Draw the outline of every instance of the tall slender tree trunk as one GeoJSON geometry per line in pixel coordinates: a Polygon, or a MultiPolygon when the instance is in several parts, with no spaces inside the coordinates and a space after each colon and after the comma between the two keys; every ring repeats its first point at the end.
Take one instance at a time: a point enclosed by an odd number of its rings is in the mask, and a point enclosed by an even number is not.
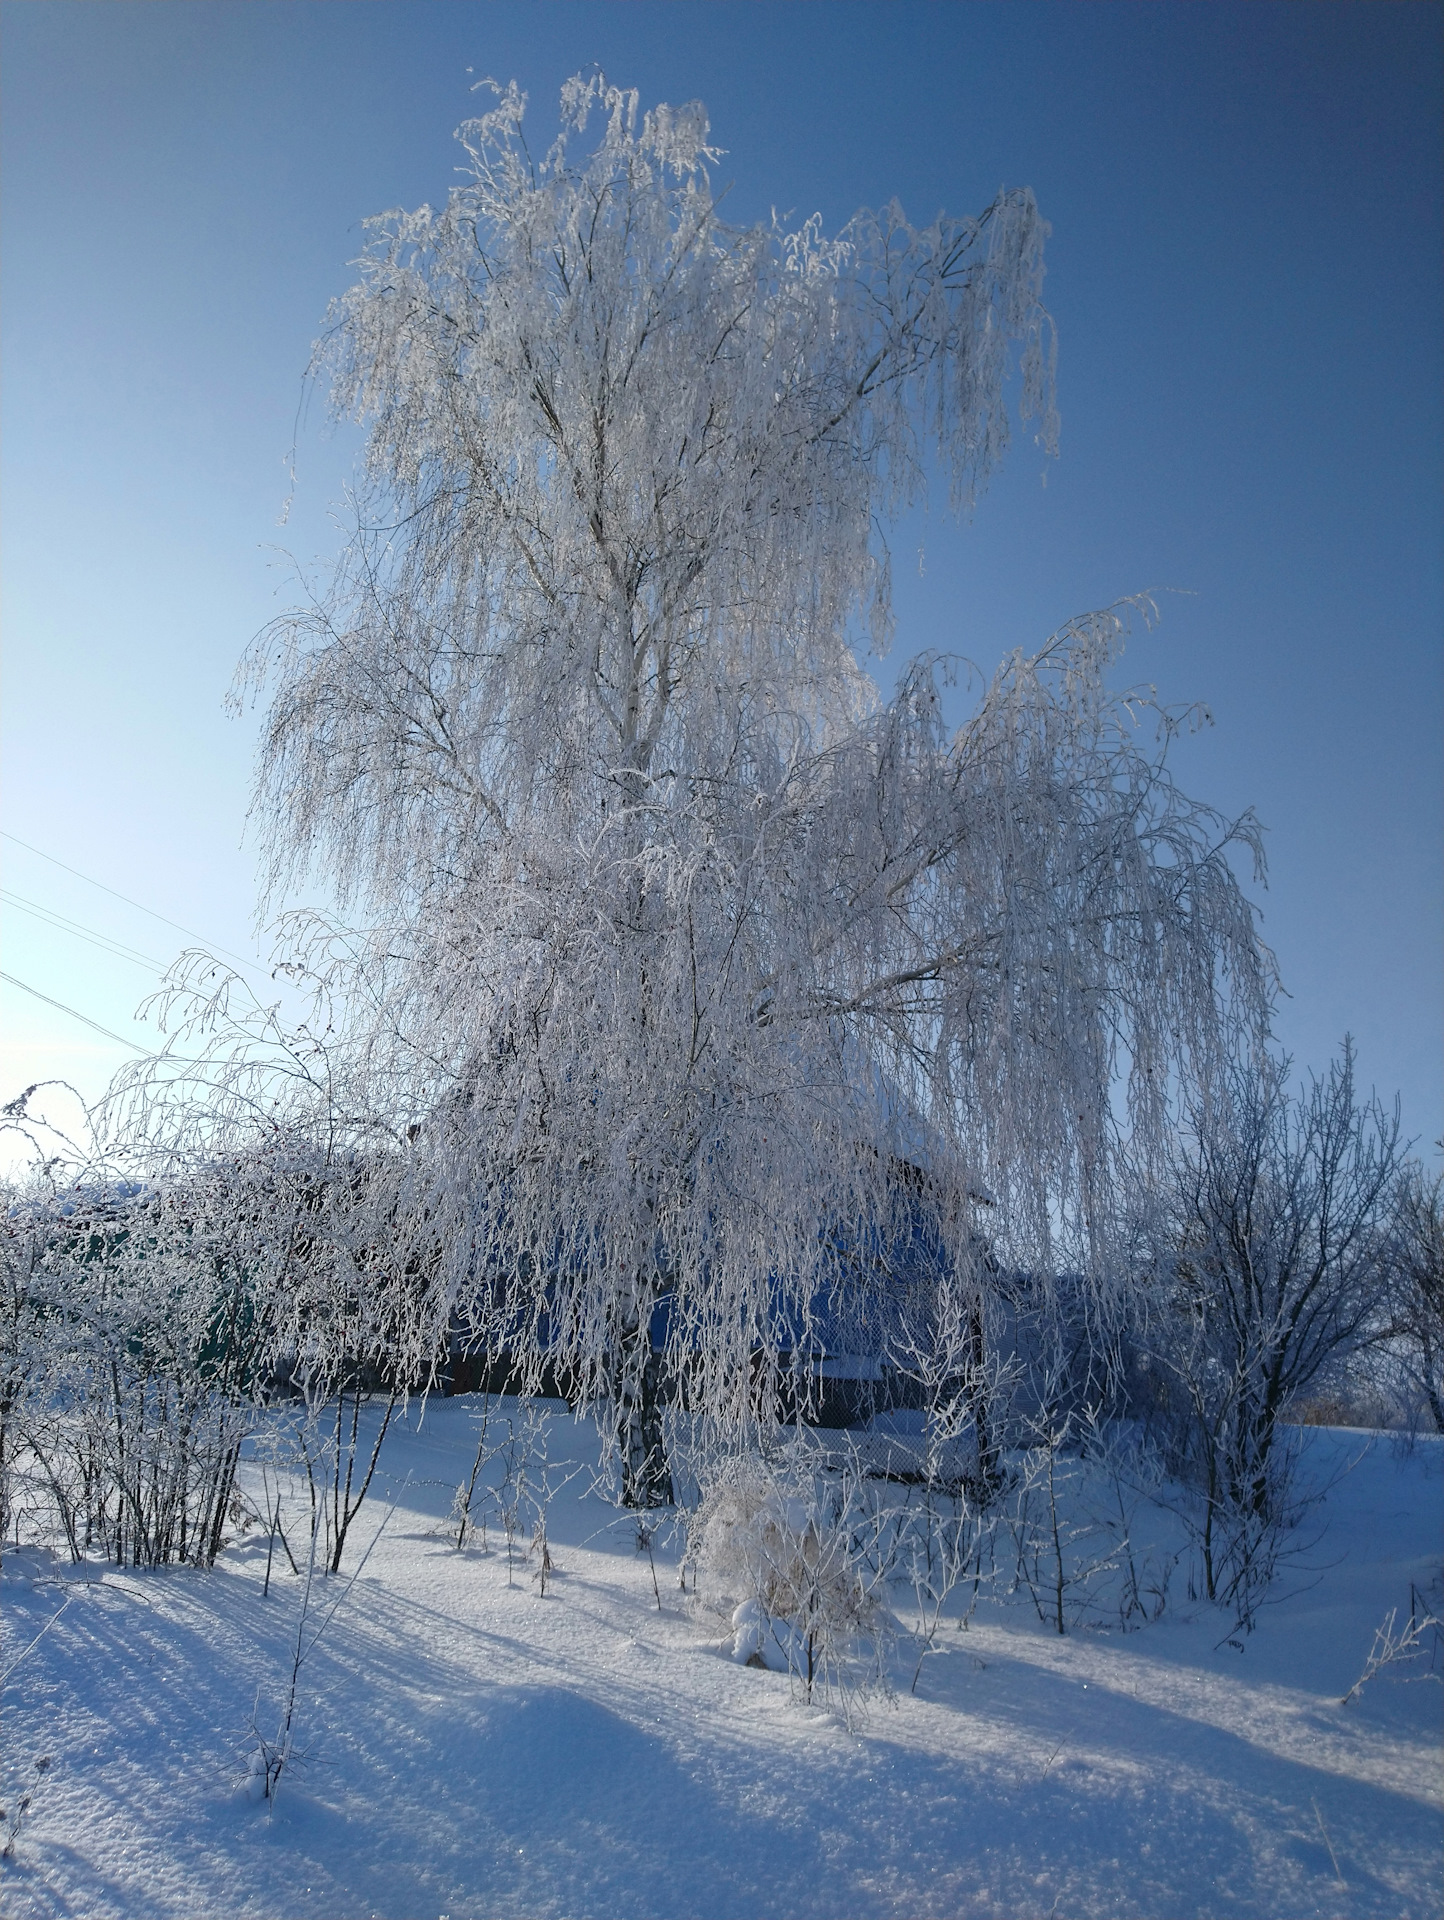
{"type": "Polygon", "coordinates": [[[986,1494],[990,1493],[999,1483],[999,1453],[991,1422],[991,1398],[986,1368],[986,1349],[983,1302],[981,1292],[975,1294],[968,1308],[968,1339],[969,1359],[973,1374],[972,1406],[980,1483],[986,1494]]]}
{"type": "Polygon", "coordinates": [[[1421,1371],[1424,1390],[1437,1433],[1444,1434],[1444,1399],[1441,1395],[1438,1380],[1438,1354],[1426,1324],[1421,1325],[1420,1342],[1423,1363],[1421,1371]]]}
{"type": "MultiPolygon", "coordinates": [[[[651,1320],[655,1299],[656,1170],[643,1167],[634,1171],[639,1201],[630,1288],[621,1308],[611,1379],[616,1442],[620,1459],[623,1505],[642,1511],[671,1504],[675,1496],[662,1433],[659,1360],[651,1345],[651,1320]]],[[[634,950],[634,989],[638,1060],[645,1060],[649,1044],[651,986],[646,956],[648,901],[639,859],[645,848],[645,832],[635,815],[628,833],[630,863],[623,903],[623,925],[634,950]]],[[[619,593],[618,626],[630,673],[621,737],[621,786],[630,806],[639,809],[646,797],[646,752],[638,737],[642,690],[631,602],[619,593]]]]}
{"type": "Polygon", "coordinates": [[[613,1396],[616,1437],[621,1467],[623,1505],[631,1509],[646,1510],[674,1503],[674,1489],[666,1452],[662,1423],[661,1359],[651,1346],[651,1289],[638,1283],[632,1309],[620,1328],[614,1365],[613,1396]]]}

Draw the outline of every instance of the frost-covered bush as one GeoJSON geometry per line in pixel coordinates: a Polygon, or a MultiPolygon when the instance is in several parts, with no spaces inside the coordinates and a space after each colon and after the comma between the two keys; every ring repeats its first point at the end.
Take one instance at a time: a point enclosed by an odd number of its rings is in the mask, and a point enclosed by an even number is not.
{"type": "Polygon", "coordinates": [[[44,1404],[48,1371],[46,1306],[36,1279],[44,1256],[44,1237],[23,1215],[12,1194],[0,1224],[0,1547],[15,1523],[15,1499],[20,1490],[29,1454],[27,1438],[39,1408],[44,1404]]]}
{"type": "Polygon", "coordinates": [[[4,1453],[11,1505],[21,1504],[32,1524],[57,1531],[76,1560],[93,1550],[135,1565],[213,1562],[230,1515],[240,1446],[247,1430],[269,1319],[257,1264],[241,1248],[241,1207],[216,1215],[206,1193],[112,1184],[27,1196],[13,1205],[3,1226],[8,1317],[26,1367],[23,1391],[6,1390],[4,1453]]]}
{"type": "Polygon", "coordinates": [[[882,1654],[896,1624],[886,1606],[886,1559],[868,1549],[877,1542],[877,1511],[866,1502],[860,1476],[815,1474],[807,1461],[777,1466],[751,1454],[724,1461],[709,1478],[691,1526],[699,1605],[731,1622],[734,1659],[793,1674],[810,1700],[819,1692],[850,1709],[861,1692],[883,1680],[882,1654]]]}
{"type": "Polygon", "coordinates": [[[271,1155],[217,1155],[140,1180],[118,1178],[105,1167],[15,1196],[3,1222],[5,1356],[0,1365],[0,1458],[8,1519],[60,1537],[77,1560],[92,1552],[136,1565],[211,1564],[236,1517],[235,1476],[241,1446],[266,1396],[291,1390],[306,1401],[305,1453],[314,1499],[324,1497],[332,1568],[370,1476],[354,1474],[360,1404],[395,1331],[385,1247],[357,1232],[346,1245],[315,1178],[271,1155]]]}

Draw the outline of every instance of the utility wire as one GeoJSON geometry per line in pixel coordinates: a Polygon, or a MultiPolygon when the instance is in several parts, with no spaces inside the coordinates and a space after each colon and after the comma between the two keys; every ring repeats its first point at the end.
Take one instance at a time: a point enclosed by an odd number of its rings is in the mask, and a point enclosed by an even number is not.
{"type": "Polygon", "coordinates": [[[255,971],[265,973],[266,969],[254,960],[249,960],[218,943],[205,941],[205,937],[125,895],[12,834],[0,829],[0,837],[6,839],[104,892],[145,913],[151,917],[255,971]]]}
{"type": "Polygon", "coordinates": [[[167,1053],[144,1047],[115,1033],[76,1009],[43,993],[6,971],[0,970],[1,980],[66,1013],[106,1037],[117,1042],[142,1056],[181,1065],[206,1066],[206,1061],[167,1053]]]}
{"type": "Polygon", "coordinates": [[[45,994],[5,971],[0,970],[0,979],[30,994],[34,997],[70,1015],[104,1036],[140,1054],[160,1058],[150,1050],[113,1032],[72,1007],[45,994]]]}
{"type": "Polygon", "coordinates": [[[0,889],[0,898],[7,906],[21,910],[55,928],[85,940],[112,955],[142,966],[159,974],[165,971],[164,963],[86,927],[5,889],[0,889]]]}

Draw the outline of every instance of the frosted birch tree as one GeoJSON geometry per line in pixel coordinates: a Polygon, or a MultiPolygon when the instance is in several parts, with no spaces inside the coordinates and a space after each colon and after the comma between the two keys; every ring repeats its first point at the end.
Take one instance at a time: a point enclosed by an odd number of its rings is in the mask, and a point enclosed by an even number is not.
{"type": "Polygon", "coordinates": [[[1124,626],[1117,611],[1074,625],[1035,658],[1007,661],[956,737],[941,722],[942,659],[917,661],[885,705],[856,660],[862,635],[883,646],[892,624],[885,526],[941,471],[955,509],[967,509],[1004,447],[1011,372],[1023,417],[1053,446],[1052,329],[1041,303],[1043,226],[1029,192],[1004,192],[979,216],[912,227],[897,206],[856,215],[840,232],[723,223],[702,107],[650,111],[599,78],[568,83],[557,142],[533,159],[515,86],[461,133],[469,167],[443,209],[383,215],[319,350],[337,408],[369,430],[357,531],[325,594],[259,637],[241,685],[269,691],[258,787],[271,899],[322,875],[352,931],[292,920],[292,960],[315,988],[350,1113],[395,1142],[397,1209],[448,1268],[447,1307],[519,1355],[547,1356],[615,1422],[625,1500],[645,1507],[669,1492],[657,1410],[664,1363],[694,1406],[736,1426],[769,1405],[777,1368],[820,1293],[887,1270],[912,1167],[958,1248],[973,1243],[969,1196],[989,1181],[1033,1244],[1092,1227],[1121,1085],[1139,1125],[1156,1125],[1170,1076],[1264,1006],[1268,967],[1226,856],[1234,826],[1179,796],[1164,768],[1168,718],[1151,744],[1103,678],[1124,626]],[[591,115],[601,139],[576,157],[591,115]]]}

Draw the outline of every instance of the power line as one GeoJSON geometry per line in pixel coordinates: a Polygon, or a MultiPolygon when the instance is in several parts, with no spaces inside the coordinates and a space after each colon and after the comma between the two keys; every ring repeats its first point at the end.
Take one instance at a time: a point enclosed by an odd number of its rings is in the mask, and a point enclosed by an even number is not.
{"type": "Polygon", "coordinates": [[[205,936],[176,922],[84,873],[5,830],[0,830],[0,836],[118,899],[192,939],[197,940],[254,971],[265,973],[266,969],[253,960],[248,960],[219,943],[206,941],[205,936]]]}
{"type": "Polygon", "coordinates": [[[70,1015],[104,1036],[142,1055],[153,1054],[153,1050],[142,1047],[104,1027],[77,1010],[43,993],[7,972],[0,970],[0,979],[26,992],[36,998],[70,1015]]]}
{"type": "Polygon", "coordinates": [[[158,973],[164,973],[164,963],[84,926],[5,889],[0,889],[0,898],[6,905],[25,912],[58,930],[64,931],[123,959],[158,973]]]}
{"type": "Polygon", "coordinates": [[[62,1011],[99,1033],[144,1057],[188,1065],[204,1065],[202,1061],[166,1054],[144,1047],[115,1033],[74,1008],[43,993],[4,970],[0,970],[1,980],[62,1011]]]}

